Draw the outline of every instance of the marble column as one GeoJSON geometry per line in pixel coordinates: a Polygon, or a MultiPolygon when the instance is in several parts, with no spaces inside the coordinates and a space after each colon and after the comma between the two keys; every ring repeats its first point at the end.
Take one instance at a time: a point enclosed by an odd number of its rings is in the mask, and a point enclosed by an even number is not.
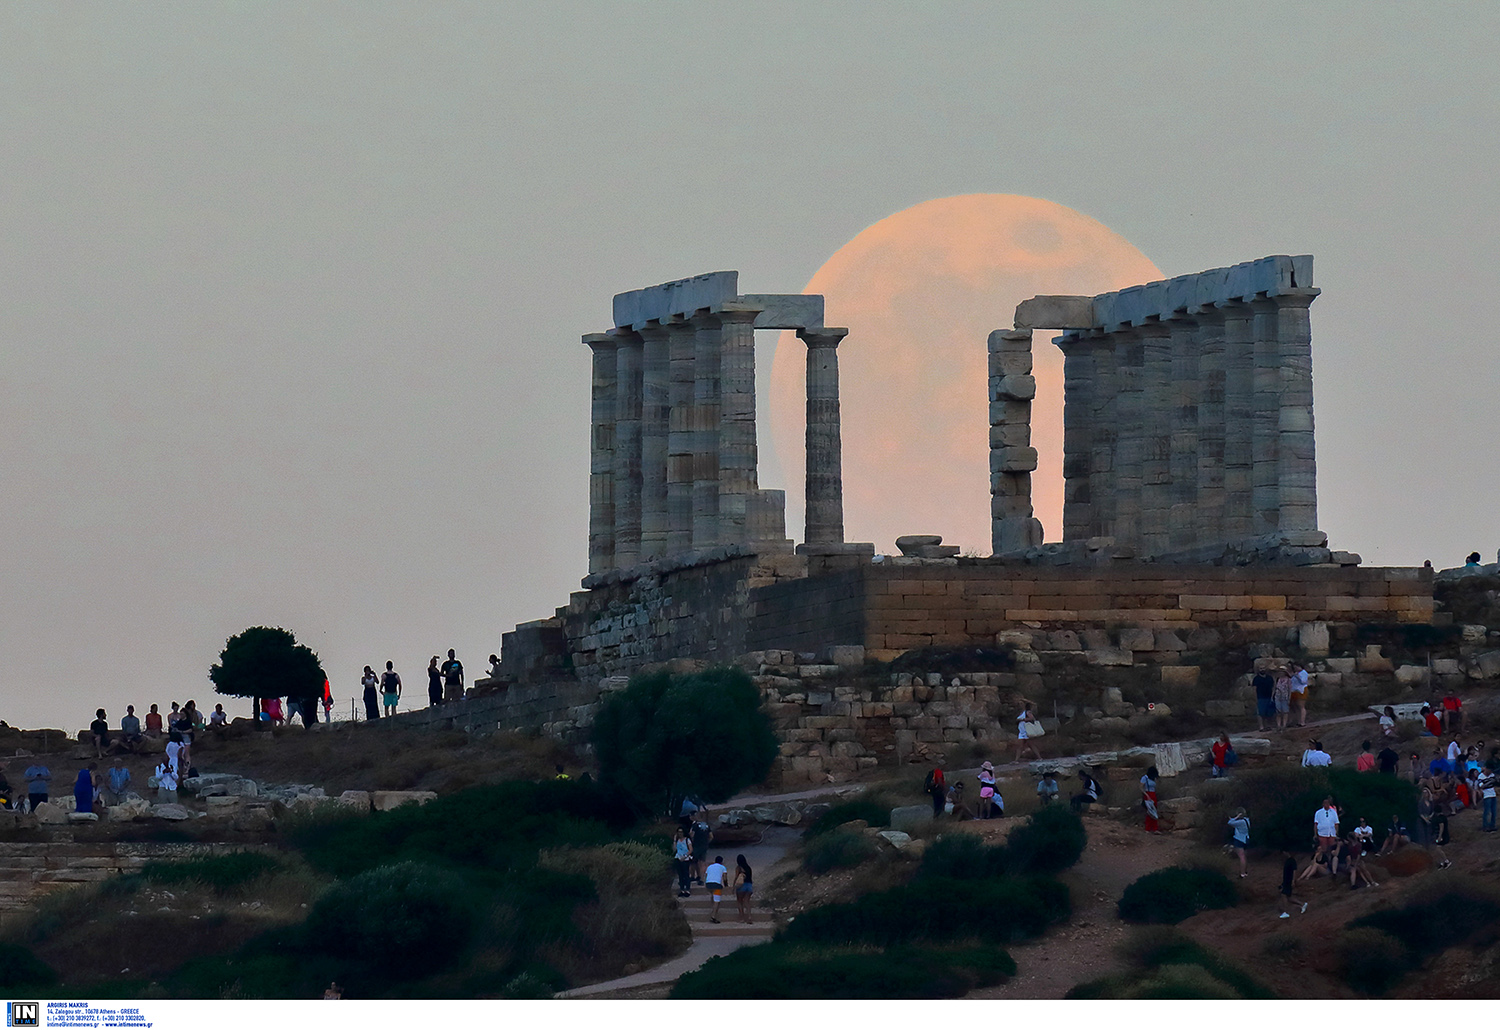
{"type": "Polygon", "coordinates": [[[1142,473],[1145,449],[1145,425],[1143,389],[1145,362],[1144,343],[1137,329],[1125,328],[1108,337],[1113,343],[1116,381],[1115,406],[1116,443],[1113,456],[1115,513],[1113,534],[1118,545],[1138,551],[1141,546],[1142,500],[1142,473]]]}
{"type": "Polygon", "coordinates": [[[694,431],[695,377],[695,329],[687,320],[677,320],[668,324],[669,377],[666,482],[667,529],[666,555],[681,555],[693,548],[694,431]]]}
{"type": "Polygon", "coordinates": [[[615,530],[614,566],[624,568],[639,563],[641,550],[641,516],[642,466],[641,462],[642,358],[643,341],[639,335],[627,330],[616,330],[618,342],[616,349],[617,373],[614,465],[613,475],[615,530]]]}
{"type": "Polygon", "coordinates": [[[1141,493],[1139,535],[1141,552],[1145,555],[1161,554],[1170,550],[1169,522],[1172,503],[1172,477],[1171,460],[1173,390],[1171,333],[1169,327],[1152,316],[1139,327],[1144,357],[1142,381],[1142,409],[1143,451],[1141,463],[1141,493]]]}
{"type": "Polygon", "coordinates": [[[988,337],[989,364],[990,454],[992,532],[992,551],[997,554],[1022,550],[1042,543],[1041,524],[1034,518],[1031,497],[1031,474],[1037,466],[1037,453],[1030,443],[1031,403],[1036,391],[1032,371],[1031,330],[997,330],[988,337]]]}
{"type": "Polygon", "coordinates": [[[692,462],[693,481],[692,504],[692,549],[712,548],[719,543],[719,524],[720,372],[721,329],[719,321],[702,310],[692,320],[695,347],[693,419],[694,435],[692,462]]]}
{"type": "Polygon", "coordinates": [[[721,325],[720,376],[719,514],[719,544],[743,544],[749,541],[747,515],[750,495],[757,490],[757,459],[755,381],[754,320],[760,309],[729,305],[715,313],[721,325]]]}
{"type": "Polygon", "coordinates": [[[1277,468],[1279,493],[1280,530],[1290,532],[1317,529],[1316,490],[1310,314],[1309,306],[1320,292],[1315,287],[1285,291],[1274,298],[1277,315],[1277,339],[1280,358],[1277,468]]]}
{"type": "Polygon", "coordinates": [[[798,329],[798,335],[807,346],[805,482],[805,523],[804,542],[808,544],[844,543],[841,465],[841,434],[837,346],[847,334],[847,329],[798,329]]]}
{"type": "Polygon", "coordinates": [[[1085,538],[1094,536],[1111,537],[1115,535],[1115,477],[1114,455],[1118,440],[1116,404],[1118,385],[1113,338],[1096,330],[1090,332],[1083,342],[1087,344],[1092,356],[1093,377],[1091,387],[1092,431],[1090,441],[1089,480],[1090,518],[1085,538]]]}
{"type": "Polygon", "coordinates": [[[1179,312],[1172,315],[1166,325],[1170,334],[1171,357],[1170,452],[1168,462],[1171,481],[1167,493],[1169,499],[1168,550],[1175,551],[1190,549],[1199,544],[1198,531],[1199,440],[1200,362],[1196,342],[1198,323],[1196,317],[1179,312]]]}
{"type": "Polygon", "coordinates": [[[1279,456],[1280,392],[1280,346],[1278,340],[1278,315],[1276,301],[1261,298],[1251,301],[1253,364],[1252,438],[1252,536],[1276,533],[1280,528],[1279,456]]]}
{"type": "Polygon", "coordinates": [[[1238,301],[1230,301],[1220,306],[1224,321],[1225,397],[1224,406],[1225,429],[1224,446],[1224,512],[1223,535],[1226,540],[1244,539],[1253,535],[1252,479],[1254,419],[1254,355],[1251,307],[1238,301]]]}
{"type": "Polygon", "coordinates": [[[1070,541],[1089,538],[1094,520],[1091,469],[1094,445],[1095,415],[1095,364],[1093,343],[1074,331],[1057,338],[1055,342],[1064,355],[1063,459],[1062,468],[1064,483],[1063,540],[1070,541]]]}
{"type": "Polygon", "coordinates": [[[667,555],[667,489],[666,482],[670,373],[668,329],[654,321],[639,331],[643,340],[641,440],[641,561],[651,561],[667,555]]]}
{"type": "Polygon", "coordinates": [[[1197,327],[1193,343],[1198,355],[1198,379],[1200,392],[1197,409],[1197,457],[1195,474],[1197,486],[1195,530],[1196,542],[1199,546],[1226,540],[1224,528],[1226,507],[1225,472],[1226,444],[1226,380],[1225,322],[1223,312],[1210,305],[1196,313],[1197,327]]]}
{"type": "Polygon", "coordinates": [[[614,567],[614,493],[613,489],[616,405],[616,338],[606,333],[584,335],[583,341],[592,351],[590,466],[589,574],[603,573],[614,567]]]}

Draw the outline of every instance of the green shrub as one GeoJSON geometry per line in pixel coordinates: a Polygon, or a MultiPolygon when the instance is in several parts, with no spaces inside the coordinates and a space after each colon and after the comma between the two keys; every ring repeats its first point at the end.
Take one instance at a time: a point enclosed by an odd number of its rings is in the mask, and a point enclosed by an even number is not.
{"type": "Polygon", "coordinates": [[[815,875],[820,875],[835,869],[854,867],[878,855],[878,847],[874,841],[856,830],[837,829],[811,839],[804,846],[803,864],[806,869],[815,875]]]}
{"type": "Polygon", "coordinates": [[[173,862],[147,862],[137,874],[141,881],[167,885],[195,883],[210,887],[217,893],[227,894],[282,869],[283,863],[273,856],[258,852],[240,851],[173,862]]]}
{"type": "Polygon", "coordinates": [[[532,864],[540,848],[603,845],[632,824],[631,816],[598,786],[578,781],[545,780],[540,782],[512,781],[455,792],[421,805],[407,805],[365,816],[298,824],[289,833],[315,866],[344,877],[384,864],[408,860],[468,867],[496,874],[532,864]]]}
{"type": "Polygon", "coordinates": [[[1087,842],[1087,835],[1080,817],[1065,806],[1053,805],[1039,809],[1009,834],[1005,845],[1012,869],[1018,872],[1036,875],[1054,875],[1074,865],[1082,854],[1087,842]]]}
{"type": "Polygon", "coordinates": [[[1170,867],[1143,876],[1128,886],[1118,904],[1119,917],[1129,922],[1175,924],[1203,910],[1233,907],[1237,902],[1237,892],[1234,884],[1220,872],[1199,868],[1170,867]]]}
{"type": "Polygon", "coordinates": [[[1500,930],[1500,891],[1488,884],[1460,881],[1432,886],[1421,892],[1412,902],[1400,908],[1380,910],[1353,921],[1350,928],[1369,928],[1389,934],[1416,957],[1416,961],[1456,944],[1471,943],[1482,946],[1492,943],[1500,930]]]}
{"type": "Polygon", "coordinates": [[[929,845],[924,854],[918,873],[919,878],[941,878],[957,880],[981,880],[1005,875],[1010,865],[1009,852],[1004,845],[986,845],[983,840],[974,834],[956,832],[945,834],[929,845]]]}
{"type": "Polygon", "coordinates": [[[863,820],[871,827],[889,827],[891,804],[888,799],[874,795],[862,795],[853,799],[836,805],[813,821],[804,833],[804,838],[809,839],[827,833],[848,822],[863,820]]]}
{"type": "Polygon", "coordinates": [[[649,812],[675,812],[675,802],[685,794],[700,795],[711,804],[725,801],[743,788],[766,778],[780,745],[767,715],[762,711],[760,693],[743,669],[716,668],[692,675],[674,676],[664,672],[636,676],[624,690],[610,694],[601,706],[593,725],[592,741],[600,763],[602,779],[611,789],[649,812]]]}
{"type": "Polygon", "coordinates": [[[1163,927],[1149,927],[1137,931],[1118,949],[1133,968],[1130,972],[1080,984],[1069,990],[1066,997],[1072,999],[1116,999],[1139,998],[1162,999],[1220,999],[1224,998],[1267,999],[1275,996],[1265,986],[1182,933],[1163,927]]]}
{"type": "Polygon", "coordinates": [[[1233,988],[1199,965],[1169,965],[1158,968],[1129,988],[1121,997],[1129,999],[1172,1000],[1235,1000],[1241,997],[1233,988]]]}
{"type": "Polygon", "coordinates": [[[978,988],[996,985],[1015,974],[1016,964],[1004,950],[992,947],[929,948],[908,946],[886,950],[806,947],[773,943],[740,949],[728,956],[710,959],[703,967],[680,978],[670,995],[675,999],[921,999],[961,997],[978,988]]]}
{"type": "Polygon", "coordinates": [[[1200,841],[1216,845],[1224,842],[1228,816],[1236,807],[1244,807],[1252,819],[1252,845],[1300,851],[1309,851],[1313,842],[1313,814],[1331,794],[1342,811],[1342,827],[1347,831],[1363,816],[1381,834],[1395,813],[1407,827],[1415,825],[1417,789],[1410,781],[1396,776],[1363,774],[1347,768],[1272,767],[1260,770],[1248,770],[1216,783],[1204,791],[1204,812],[1198,835],[1200,841]]]}
{"type": "Polygon", "coordinates": [[[956,880],[929,878],[889,890],[868,894],[852,902],[818,907],[796,918],[779,933],[776,939],[794,943],[892,946],[916,941],[951,942],[972,939],[1003,942],[1040,936],[1051,924],[1065,920],[1071,913],[1071,901],[1066,885],[1043,879],[956,880]]]}
{"type": "Polygon", "coordinates": [[[1365,995],[1378,996],[1395,986],[1413,965],[1412,956],[1395,936],[1367,926],[1344,931],[1337,945],[1340,974],[1351,987],[1365,995]]]}
{"type": "Polygon", "coordinates": [[[0,942],[0,989],[44,988],[53,986],[59,981],[55,971],[35,955],[29,948],[16,943],[0,942]]]}
{"type": "Polygon", "coordinates": [[[308,946],[335,956],[360,960],[386,969],[392,977],[416,977],[450,964],[466,946],[475,921],[475,909],[465,884],[456,874],[411,862],[376,868],[334,885],[314,904],[306,924],[308,946]]]}

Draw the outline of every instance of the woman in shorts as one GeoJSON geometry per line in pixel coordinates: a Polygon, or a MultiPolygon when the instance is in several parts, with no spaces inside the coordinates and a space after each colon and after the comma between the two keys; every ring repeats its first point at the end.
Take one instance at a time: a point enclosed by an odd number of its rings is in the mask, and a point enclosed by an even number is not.
{"type": "Polygon", "coordinates": [[[993,813],[996,781],[992,763],[986,760],[982,765],[977,776],[979,782],[978,819],[990,819],[993,813]]]}
{"type": "Polygon", "coordinates": [[[1029,741],[1028,735],[1027,724],[1035,721],[1030,701],[1024,701],[1022,710],[1017,720],[1018,724],[1018,730],[1016,756],[1017,761],[1021,760],[1023,751],[1029,749],[1036,760],[1040,761],[1042,757],[1034,744],[1029,741]]]}
{"type": "Polygon", "coordinates": [[[735,898],[741,921],[745,923],[752,923],[749,908],[753,898],[753,872],[744,854],[736,856],[736,869],[733,881],[733,887],[735,898]]]}
{"type": "Polygon", "coordinates": [[[1273,691],[1272,698],[1276,716],[1276,725],[1278,729],[1287,729],[1290,706],[1292,680],[1287,670],[1283,669],[1278,673],[1273,691]]]}
{"type": "Polygon", "coordinates": [[[1390,825],[1387,830],[1387,835],[1380,848],[1379,855],[1385,855],[1393,852],[1398,848],[1410,841],[1410,835],[1406,826],[1402,824],[1399,815],[1392,814],[1390,825]]]}

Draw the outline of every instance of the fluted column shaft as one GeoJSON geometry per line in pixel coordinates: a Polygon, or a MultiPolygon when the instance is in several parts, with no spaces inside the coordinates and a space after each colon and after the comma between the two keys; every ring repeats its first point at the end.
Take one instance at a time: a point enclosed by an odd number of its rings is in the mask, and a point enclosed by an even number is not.
{"type": "Polygon", "coordinates": [[[695,375],[695,330],[689,322],[677,321],[668,325],[669,376],[666,487],[667,526],[666,531],[666,555],[678,555],[691,551],[693,544],[694,431],[695,375]]]}
{"type": "Polygon", "coordinates": [[[590,466],[589,570],[591,574],[604,572],[614,567],[614,458],[616,406],[616,338],[603,333],[585,335],[582,340],[592,351],[590,466]]]}
{"type": "Polygon", "coordinates": [[[1170,462],[1173,418],[1172,349],[1170,328],[1151,318],[1139,328],[1144,351],[1144,365],[1142,381],[1142,411],[1144,435],[1144,449],[1141,465],[1141,513],[1139,535],[1142,551],[1149,556],[1170,551],[1170,523],[1172,471],[1170,462]]]}
{"type": "Polygon", "coordinates": [[[1063,465],[1064,489],[1063,540],[1068,541],[1088,538],[1094,518],[1091,473],[1095,422],[1095,384],[1093,347],[1090,341],[1075,334],[1068,334],[1056,341],[1064,354],[1063,465]]]}
{"type": "Polygon", "coordinates": [[[1022,550],[1042,543],[1041,524],[1034,518],[1030,477],[1037,465],[1037,453],[1031,445],[1031,406],[1035,391],[1031,330],[995,330],[988,337],[992,551],[997,554],[1022,550]]]}
{"type": "Polygon", "coordinates": [[[1280,529],[1279,452],[1279,428],[1281,408],[1280,355],[1277,306],[1274,300],[1258,299],[1251,302],[1253,363],[1252,460],[1252,535],[1272,534],[1280,529]]]}
{"type": "Polygon", "coordinates": [[[1113,337],[1095,332],[1085,339],[1092,356],[1092,377],[1091,390],[1092,430],[1090,438],[1089,482],[1090,517],[1086,536],[1114,536],[1115,508],[1114,454],[1118,438],[1116,393],[1118,389],[1113,337]]]}
{"type": "Polygon", "coordinates": [[[1113,534],[1118,544],[1138,549],[1141,544],[1142,500],[1142,474],[1145,449],[1145,424],[1143,387],[1145,351],[1139,332],[1133,329],[1124,329],[1113,334],[1116,384],[1115,405],[1117,437],[1113,460],[1115,516],[1113,534]]]}
{"type": "Polygon", "coordinates": [[[1226,503],[1225,480],[1226,421],[1226,380],[1225,329],[1223,313],[1215,308],[1208,308],[1197,313],[1197,325],[1192,344],[1198,355],[1198,380],[1200,392],[1197,409],[1196,497],[1194,527],[1196,544],[1214,543],[1226,539],[1224,529],[1226,503]]]}
{"type": "Polygon", "coordinates": [[[837,347],[848,331],[840,329],[804,330],[797,333],[807,346],[805,482],[805,544],[844,543],[841,462],[841,425],[837,347]]]}
{"type": "Polygon", "coordinates": [[[641,457],[642,480],[641,497],[641,562],[654,560],[667,555],[667,490],[666,481],[670,377],[669,342],[668,330],[663,326],[653,323],[640,330],[643,341],[642,376],[641,457]]]}
{"type": "Polygon", "coordinates": [[[1168,550],[1188,550],[1200,542],[1198,535],[1199,438],[1200,364],[1196,342],[1197,318],[1178,314],[1168,323],[1171,351],[1170,412],[1170,453],[1168,464],[1171,479],[1167,494],[1169,502],[1168,550]]]}
{"type": "Polygon", "coordinates": [[[739,544],[748,542],[747,512],[750,494],[757,489],[757,461],[754,332],[753,322],[759,310],[727,308],[716,313],[721,325],[720,334],[719,543],[739,544]]]}
{"type": "Polygon", "coordinates": [[[1278,350],[1280,355],[1277,469],[1279,490],[1280,530],[1288,532],[1317,529],[1316,488],[1310,312],[1308,307],[1320,291],[1309,288],[1282,293],[1276,297],[1278,350]]]}
{"type": "Polygon", "coordinates": [[[640,561],[642,468],[641,458],[642,366],[642,338],[636,334],[621,330],[616,349],[617,373],[614,465],[613,477],[615,533],[614,564],[618,569],[633,565],[640,561]]]}
{"type": "Polygon", "coordinates": [[[695,353],[694,368],[693,437],[692,548],[699,549],[714,547],[719,543],[720,437],[720,362],[721,340],[719,321],[704,312],[693,319],[695,353]]]}
{"type": "Polygon", "coordinates": [[[1225,498],[1223,531],[1226,540],[1249,538],[1254,533],[1252,482],[1255,396],[1254,374],[1253,315],[1250,306],[1236,301],[1222,305],[1224,324],[1225,394],[1224,485],[1225,498]]]}

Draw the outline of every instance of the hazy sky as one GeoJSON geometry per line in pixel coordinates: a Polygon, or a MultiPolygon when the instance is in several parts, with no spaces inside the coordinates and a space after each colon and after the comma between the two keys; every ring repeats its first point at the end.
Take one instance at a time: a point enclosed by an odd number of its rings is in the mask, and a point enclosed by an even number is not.
{"type": "Polygon", "coordinates": [[[588,360],[579,335],[607,328],[613,293],[713,269],[738,268],[746,292],[796,292],[834,251],[872,222],[926,199],[975,191],[1032,195],[1070,206],[1120,232],[1170,276],[1275,253],[1314,253],[1323,294],[1313,309],[1321,525],[1372,563],[1457,565],[1468,550],[1498,547],[1493,296],[1500,273],[1495,175],[1500,165],[1500,8],[1495,5],[1178,4],[424,3],[3,4],[0,22],[0,719],[79,729],[95,707],[212,698],[205,672],[228,635],[258,622],[288,626],[321,654],[340,699],[355,690],[362,666],[393,660],[415,690],[428,657],[454,647],[474,674],[514,622],[549,615],[586,572],[588,360]]]}

